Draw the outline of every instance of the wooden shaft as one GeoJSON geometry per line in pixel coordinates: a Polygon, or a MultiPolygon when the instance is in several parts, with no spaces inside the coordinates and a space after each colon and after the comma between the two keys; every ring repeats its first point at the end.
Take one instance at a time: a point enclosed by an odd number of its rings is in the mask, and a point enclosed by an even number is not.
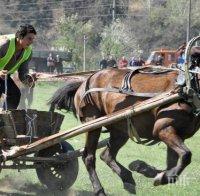
{"type": "Polygon", "coordinates": [[[161,105],[164,105],[171,102],[176,101],[181,98],[179,94],[162,93],[162,94],[153,98],[147,100],[133,107],[133,106],[127,108],[114,113],[110,115],[107,115],[97,119],[91,121],[80,125],[67,131],[62,131],[58,133],[44,138],[28,145],[21,146],[17,149],[11,153],[8,153],[7,157],[7,160],[15,158],[23,155],[30,154],[32,153],[51,146],[62,141],[76,136],[85,133],[92,131],[103,126],[109,125],[119,121],[142,113],[143,112],[148,111],[152,109],[161,105]]]}
{"type": "Polygon", "coordinates": [[[52,76],[47,77],[49,78],[44,78],[40,77],[36,80],[40,82],[45,81],[52,80],[58,78],[56,79],[61,78],[67,77],[70,76],[68,77],[79,76],[88,76],[92,74],[97,72],[97,70],[95,70],[91,71],[79,72],[68,73],[52,76]]]}

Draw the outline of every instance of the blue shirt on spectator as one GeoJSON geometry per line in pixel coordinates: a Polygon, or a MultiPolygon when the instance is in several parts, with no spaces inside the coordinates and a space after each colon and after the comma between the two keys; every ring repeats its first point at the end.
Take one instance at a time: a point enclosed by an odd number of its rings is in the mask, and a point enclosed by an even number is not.
{"type": "Polygon", "coordinates": [[[183,54],[179,56],[177,62],[179,64],[184,64],[185,62],[185,55],[183,54]]]}

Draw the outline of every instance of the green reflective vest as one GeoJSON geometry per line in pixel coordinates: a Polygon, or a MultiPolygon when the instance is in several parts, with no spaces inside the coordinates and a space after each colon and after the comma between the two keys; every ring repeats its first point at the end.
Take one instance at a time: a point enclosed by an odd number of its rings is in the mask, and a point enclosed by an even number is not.
{"type": "MultiPolygon", "coordinates": [[[[0,36],[0,39],[6,39],[6,38],[10,40],[8,48],[6,53],[4,57],[0,58],[0,70],[3,70],[4,68],[11,59],[13,56],[15,52],[16,47],[15,44],[15,35],[13,34],[9,34],[11,35],[4,35],[0,36]]],[[[30,56],[32,52],[32,49],[30,45],[29,47],[24,50],[22,57],[18,60],[17,61],[9,71],[8,69],[8,74],[12,74],[19,69],[20,65],[27,60],[30,56]]]]}

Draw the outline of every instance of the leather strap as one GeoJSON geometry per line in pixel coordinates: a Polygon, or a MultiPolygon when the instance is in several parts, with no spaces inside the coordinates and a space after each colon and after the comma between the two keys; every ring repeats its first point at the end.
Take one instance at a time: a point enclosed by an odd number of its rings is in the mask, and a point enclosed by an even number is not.
{"type": "Polygon", "coordinates": [[[140,97],[145,97],[150,98],[160,94],[162,93],[139,93],[131,91],[123,91],[117,88],[92,88],[88,90],[83,94],[81,101],[87,94],[94,92],[108,92],[119,93],[133,96],[140,97]]]}

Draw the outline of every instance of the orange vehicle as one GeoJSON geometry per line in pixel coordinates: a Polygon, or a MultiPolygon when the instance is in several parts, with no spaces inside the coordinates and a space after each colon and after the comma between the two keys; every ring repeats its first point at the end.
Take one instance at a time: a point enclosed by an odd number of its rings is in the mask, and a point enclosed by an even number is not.
{"type": "Polygon", "coordinates": [[[167,67],[171,67],[170,66],[177,63],[178,55],[177,50],[164,49],[162,48],[163,49],[153,51],[150,55],[145,63],[145,65],[162,65],[167,67]]]}

